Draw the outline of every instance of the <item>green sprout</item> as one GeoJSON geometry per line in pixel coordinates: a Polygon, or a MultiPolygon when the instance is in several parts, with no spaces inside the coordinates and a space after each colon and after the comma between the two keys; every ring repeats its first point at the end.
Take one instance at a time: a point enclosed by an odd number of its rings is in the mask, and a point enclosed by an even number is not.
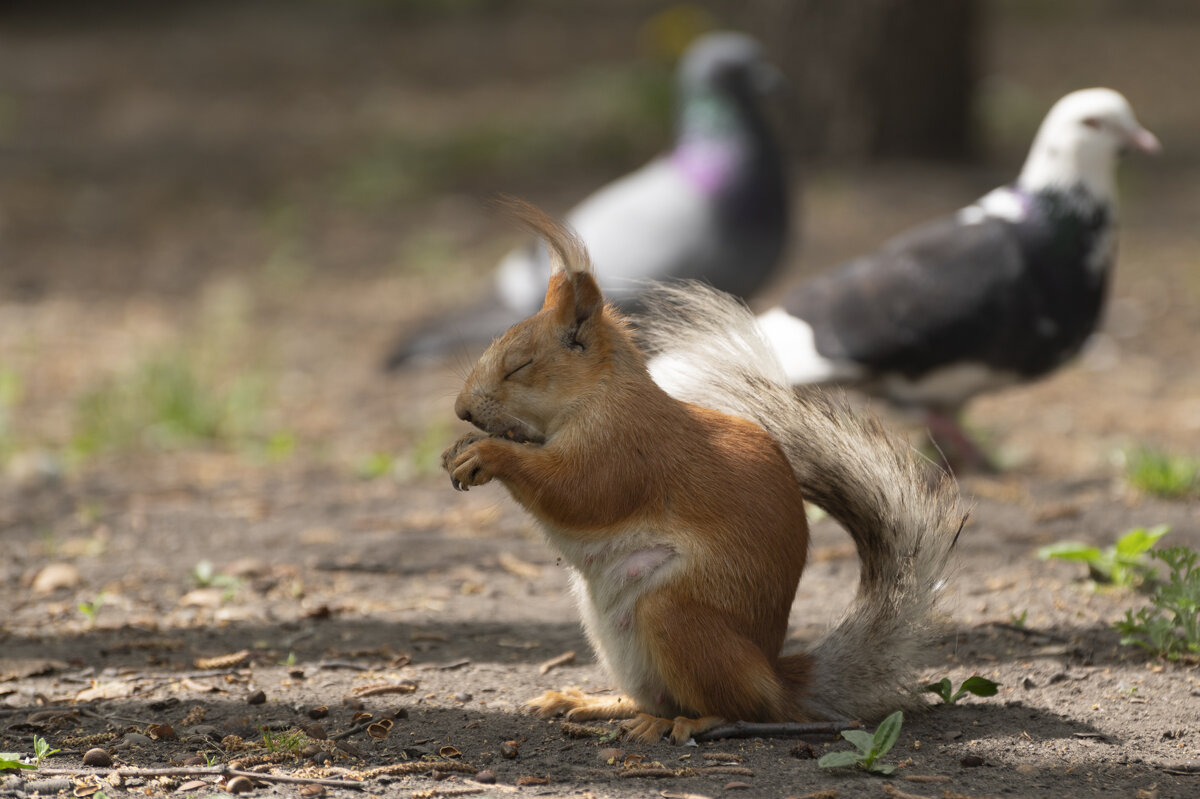
{"type": "Polygon", "coordinates": [[[997,692],[1000,684],[979,676],[972,676],[963,682],[957,691],[953,691],[951,680],[945,677],[939,681],[925,685],[924,690],[935,694],[941,698],[944,704],[954,704],[969,693],[981,697],[987,697],[994,696],[997,692]]]}
{"type": "Polygon", "coordinates": [[[1090,576],[1094,581],[1124,587],[1140,584],[1153,573],[1146,553],[1171,529],[1168,525],[1160,525],[1152,528],[1136,528],[1126,533],[1112,546],[1103,549],[1077,542],[1061,542],[1040,548],[1037,554],[1040,559],[1056,559],[1082,561],[1088,566],[1090,576]]]}
{"type": "Polygon", "coordinates": [[[903,720],[902,711],[896,711],[883,720],[873,734],[862,730],[845,730],[841,732],[842,738],[853,744],[859,751],[841,751],[828,753],[818,760],[818,766],[822,768],[843,768],[856,766],[870,773],[885,775],[892,773],[895,769],[894,765],[877,762],[879,758],[886,754],[898,740],[903,720]]]}
{"type": "Polygon", "coordinates": [[[1166,498],[1183,498],[1200,493],[1200,459],[1186,456],[1174,455],[1148,448],[1142,448],[1129,453],[1127,457],[1127,478],[1134,487],[1145,493],[1166,498]]]}

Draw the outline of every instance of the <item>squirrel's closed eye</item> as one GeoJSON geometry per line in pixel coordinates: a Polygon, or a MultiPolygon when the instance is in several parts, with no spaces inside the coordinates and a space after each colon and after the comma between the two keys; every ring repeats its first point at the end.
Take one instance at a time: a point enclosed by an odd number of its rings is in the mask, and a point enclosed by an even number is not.
{"type": "Polygon", "coordinates": [[[504,379],[506,380],[510,378],[515,374],[526,367],[533,363],[533,359],[531,358],[512,369],[504,375],[504,379]]]}

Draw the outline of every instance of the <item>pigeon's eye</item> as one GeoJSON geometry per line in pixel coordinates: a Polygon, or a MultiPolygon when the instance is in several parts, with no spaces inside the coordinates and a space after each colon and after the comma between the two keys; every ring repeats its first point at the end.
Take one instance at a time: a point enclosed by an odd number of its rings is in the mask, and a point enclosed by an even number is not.
{"type": "Polygon", "coordinates": [[[1081,124],[1093,129],[1098,130],[1102,128],[1102,123],[1100,119],[1096,117],[1087,117],[1081,120],[1081,124]]]}

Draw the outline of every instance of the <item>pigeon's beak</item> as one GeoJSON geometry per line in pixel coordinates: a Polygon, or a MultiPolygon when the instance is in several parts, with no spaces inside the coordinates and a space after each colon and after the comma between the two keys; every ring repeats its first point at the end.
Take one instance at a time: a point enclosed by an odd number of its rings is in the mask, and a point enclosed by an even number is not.
{"type": "Polygon", "coordinates": [[[1157,137],[1151,132],[1144,128],[1138,128],[1128,135],[1128,143],[1135,149],[1148,154],[1157,154],[1161,152],[1162,147],[1157,137]]]}
{"type": "Polygon", "coordinates": [[[789,84],[781,71],[773,65],[764,62],[755,65],[751,78],[753,89],[760,94],[772,94],[781,90],[789,84]]]}

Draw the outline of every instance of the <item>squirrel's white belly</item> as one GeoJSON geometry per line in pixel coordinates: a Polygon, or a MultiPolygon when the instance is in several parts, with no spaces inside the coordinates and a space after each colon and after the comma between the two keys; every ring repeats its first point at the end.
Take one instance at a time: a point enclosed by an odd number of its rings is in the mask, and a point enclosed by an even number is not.
{"type": "Polygon", "coordinates": [[[636,531],[616,536],[604,542],[586,543],[565,540],[548,529],[550,540],[561,551],[572,567],[572,585],[585,629],[592,645],[619,688],[636,700],[643,711],[660,714],[674,714],[676,705],[649,657],[650,647],[638,640],[643,633],[637,626],[635,612],[638,598],[664,583],[682,563],[681,554],[661,537],[649,532],[636,531]]]}

